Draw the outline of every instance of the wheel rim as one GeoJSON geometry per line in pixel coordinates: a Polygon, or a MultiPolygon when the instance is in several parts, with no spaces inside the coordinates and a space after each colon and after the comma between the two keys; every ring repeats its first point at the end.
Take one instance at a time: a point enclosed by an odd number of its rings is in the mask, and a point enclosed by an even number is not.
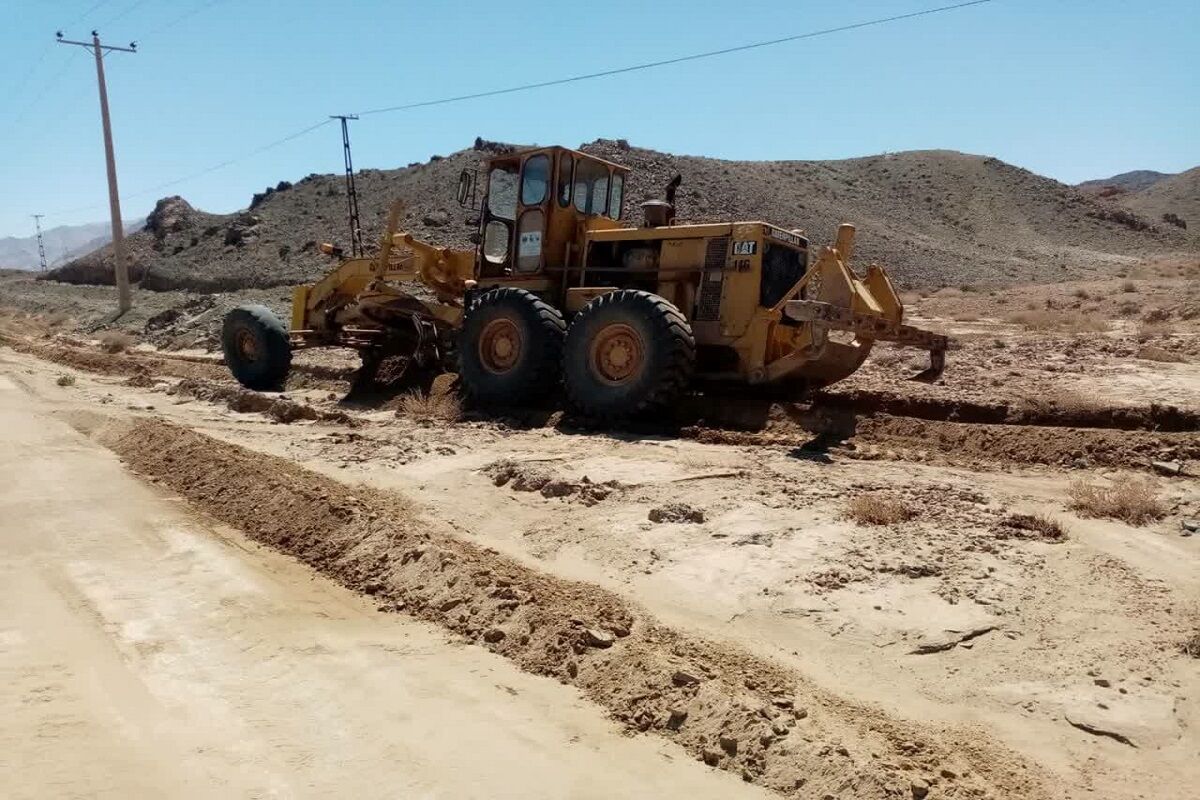
{"type": "Polygon", "coordinates": [[[502,374],[512,369],[519,360],[522,349],[522,337],[519,327],[509,318],[499,318],[487,323],[480,334],[478,348],[479,359],[484,368],[494,374],[502,374]]]}
{"type": "Polygon", "coordinates": [[[641,373],[645,361],[643,341],[639,333],[633,328],[627,325],[618,323],[609,325],[600,330],[593,340],[590,350],[590,363],[594,374],[604,383],[615,385],[626,383],[641,373]]]}
{"type": "Polygon", "coordinates": [[[257,339],[250,330],[244,328],[238,331],[236,338],[236,344],[239,355],[246,361],[257,361],[259,354],[259,349],[257,339]]]}

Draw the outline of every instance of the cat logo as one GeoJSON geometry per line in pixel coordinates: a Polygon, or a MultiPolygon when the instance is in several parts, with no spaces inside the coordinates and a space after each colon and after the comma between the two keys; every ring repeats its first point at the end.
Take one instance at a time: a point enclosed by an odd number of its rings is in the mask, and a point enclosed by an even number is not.
{"type": "Polygon", "coordinates": [[[745,240],[741,241],[735,241],[733,245],[733,256],[746,255],[754,255],[757,250],[757,241],[753,240],[745,240]]]}

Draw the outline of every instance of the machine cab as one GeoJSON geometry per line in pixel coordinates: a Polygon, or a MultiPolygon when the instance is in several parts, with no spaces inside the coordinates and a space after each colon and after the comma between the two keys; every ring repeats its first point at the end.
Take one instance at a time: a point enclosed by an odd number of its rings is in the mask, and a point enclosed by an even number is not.
{"type": "MultiPolygon", "coordinates": [[[[558,146],[526,150],[494,157],[487,162],[487,186],[481,209],[478,261],[480,277],[543,278],[546,269],[562,268],[578,263],[582,228],[617,228],[622,212],[628,168],[576,151],[558,146]]],[[[470,192],[469,176],[464,173],[464,184],[460,186],[460,201],[470,192]]]]}

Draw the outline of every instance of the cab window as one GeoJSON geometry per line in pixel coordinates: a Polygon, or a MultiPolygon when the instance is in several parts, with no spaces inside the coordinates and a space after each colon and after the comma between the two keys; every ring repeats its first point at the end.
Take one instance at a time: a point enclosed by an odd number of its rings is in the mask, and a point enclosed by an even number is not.
{"type": "Polygon", "coordinates": [[[557,196],[559,206],[564,208],[570,205],[571,199],[571,185],[573,174],[574,159],[570,153],[561,153],[559,160],[559,171],[557,189],[557,196]]]}
{"type": "Polygon", "coordinates": [[[539,205],[546,199],[550,177],[550,161],[548,156],[544,154],[538,154],[526,159],[522,176],[521,201],[522,205],[539,205]]]}
{"type": "Polygon", "coordinates": [[[622,173],[614,173],[611,180],[611,187],[609,209],[609,216],[615,220],[620,220],[622,213],[623,189],[624,179],[622,173]]]}
{"type": "Polygon", "coordinates": [[[517,179],[515,167],[494,167],[489,174],[488,197],[488,210],[492,216],[508,220],[515,220],[516,214],[516,201],[517,179]]]}
{"type": "Polygon", "coordinates": [[[574,204],[577,210],[586,214],[606,214],[608,209],[608,193],[609,173],[607,167],[593,161],[583,159],[576,164],[574,187],[574,204]]]}

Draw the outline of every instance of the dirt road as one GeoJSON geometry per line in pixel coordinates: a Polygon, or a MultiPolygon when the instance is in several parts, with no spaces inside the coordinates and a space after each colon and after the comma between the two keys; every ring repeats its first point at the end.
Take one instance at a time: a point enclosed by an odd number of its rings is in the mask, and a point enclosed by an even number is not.
{"type": "Polygon", "coordinates": [[[319,796],[449,798],[765,797],[728,773],[710,770],[661,739],[626,736],[571,688],[523,672],[498,656],[448,639],[444,631],[394,614],[383,614],[299,564],[192,513],[181,503],[128,475],[113,454],[95,445],[22,389],[8,363],[0,373],[0,472],[7,478],[0,502],[0,781],[5,797],[288,797],[319,796]]]}

